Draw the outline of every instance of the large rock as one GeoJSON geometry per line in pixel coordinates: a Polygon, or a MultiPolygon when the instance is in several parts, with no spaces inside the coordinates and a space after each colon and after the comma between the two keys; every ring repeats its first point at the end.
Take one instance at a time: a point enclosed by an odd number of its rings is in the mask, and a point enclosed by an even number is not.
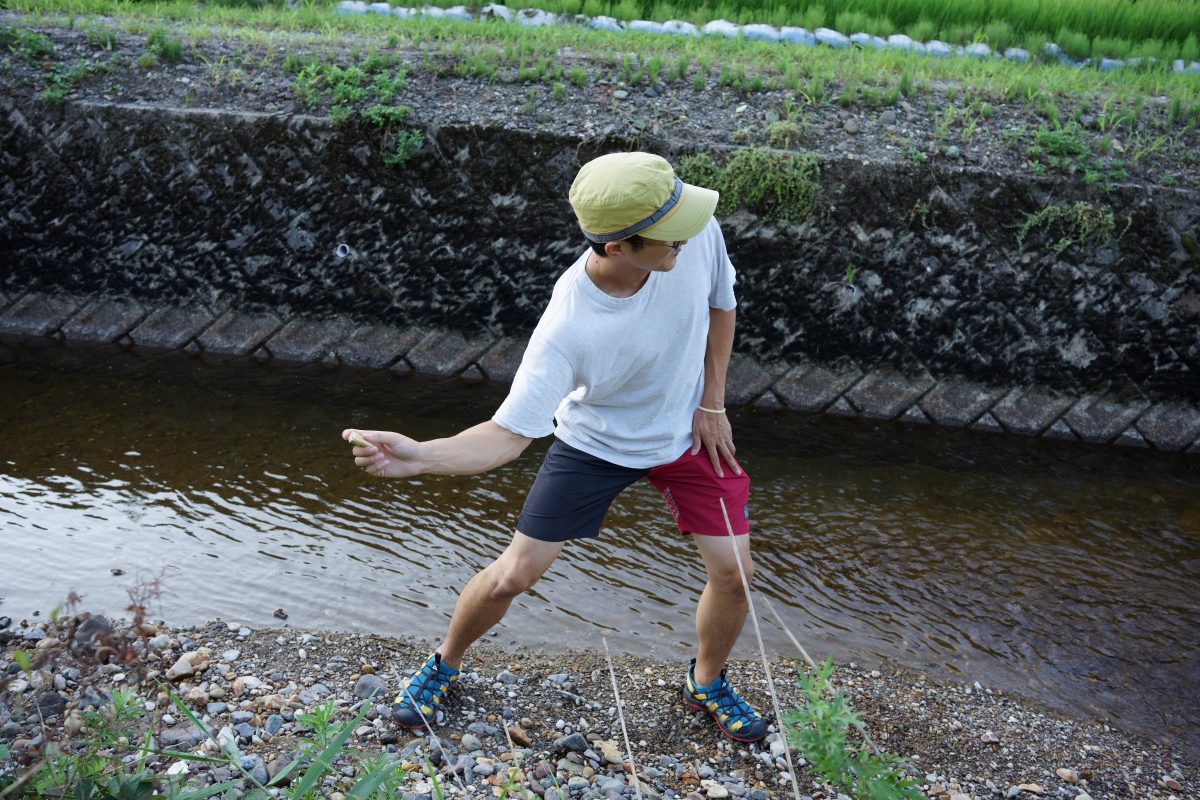
{"type": "Polygon", "coordinates": [[[357,681],[353,691],[356,698],[363,699],[368,699],[379,696],[380,697],[386,695],[387,691],[386,685],[383,680],[373,674],[367,674],[360,677],[357,681]]]}

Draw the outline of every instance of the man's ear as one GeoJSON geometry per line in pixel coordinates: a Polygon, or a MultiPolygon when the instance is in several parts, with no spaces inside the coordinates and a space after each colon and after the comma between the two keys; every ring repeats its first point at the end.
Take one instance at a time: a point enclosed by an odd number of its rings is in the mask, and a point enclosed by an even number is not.
{"type": "Polygon", "coordinates": [[[608,257],[619,257],[624,254],[623,242],[619,241],[605,243],[604,248],[605,252],[608,257]]]}

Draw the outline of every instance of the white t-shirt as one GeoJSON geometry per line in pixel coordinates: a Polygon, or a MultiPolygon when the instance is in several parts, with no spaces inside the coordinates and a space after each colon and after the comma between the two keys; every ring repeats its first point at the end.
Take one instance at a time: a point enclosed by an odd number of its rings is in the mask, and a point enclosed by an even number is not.
{"type": "Polygon", "coordinates": [[[612,463],[633,468],[647,468],[675,461],[690,445],[692,416],[702,393],[710,307],[728,311],[737,305],[733,289],[735,273],[716,219],[683,246],[671,272],[651,272],[645,284],[630,298],[614,298],[598,288],[584,270],[589,248],[557,281],[550,301],[533,334],[508,396],[492,418],[498,425],[519,435],[537,438],[553,433],[566,444],[612,463]]]}

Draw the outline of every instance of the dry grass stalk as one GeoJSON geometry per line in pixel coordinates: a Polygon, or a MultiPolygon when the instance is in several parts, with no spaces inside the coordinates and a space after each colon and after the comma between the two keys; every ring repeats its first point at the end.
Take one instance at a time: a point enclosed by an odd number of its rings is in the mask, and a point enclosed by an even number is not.
{"type": "Polygon", "coordinates": [[[775,689],[762,635],[745,569],[723,498],[719,498],[720,505],[748,604],[749,614],[757,640],[779,733],[783,740],[786,760],[794,796],[797,800],[801,798],[797,778],[797,774],[792,760],[791,749],[788,745],[786,736],[783,730],[782,713],[777,693],[775,689]]]}
{"type": "MultiPolygon", "coordinates": [[[[437,746],[442,756],[443,763],[447,764],[451,763],[450,755],[443,746],[440,738],[433,730],[428,719],[421,709],[415,698],[409,692],[407,684],[403,684],[402,690],[412,703],[430,736],[437,746]]],[[[467,789],[457,772],[451,769],[451,775],[463,797],[467,796],[467,789]]],[[[437,776],[431,776],[435,781],[437,776]]]]}
{"type": "Polygon", "coordinates": [[[616,703],[618,714],[626,749],[630,762],[630,769],[632,777],[635,796],[639,798],[643,797],[637,773],[636,764],[631,747],[615,674],[614,668],[606,637],[602,637],[616,703]]]}
{"type": "MultiPolygon", "coordinates": [[[[768,598],[764,597],[764,601],[776,621],[800,653],[803,658],[815,674],[820,674],[818,666],[782,619],[768,598]]],[[[865,742],[876,756],[881,755],[881,751],[870,737],[863,723],[859,721],[855,725],[865,742]]],[[[834,688],[826,681],[824,689],[828,695],[836,694],[834,688]]]]}

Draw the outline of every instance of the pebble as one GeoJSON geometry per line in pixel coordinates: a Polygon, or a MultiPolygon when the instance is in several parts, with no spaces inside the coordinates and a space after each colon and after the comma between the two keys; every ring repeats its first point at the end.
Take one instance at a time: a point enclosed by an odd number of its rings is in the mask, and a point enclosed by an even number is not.
{"type": "MultiPolygon", "coordinates": [[[[246,742],[260,746],[274,737],[273,750],[291,734],[308,735],[306,730],[291,731],[289,722],[321,701],[335,699],[340,720],[345,720],[361,707],[355,700],[366,700],[368,723],[359,724],[353,746],[402,754],[412,773],[396,796],[405,800],[428,800],[433,787],[418,776],[426,754],[451,784],[451,772],[497,795],[515,766],[534,781],[537,796],[594,800],[632,797],[632,785],[626,777],[616,710],[587,678],[590,666],[544,676],[511,662],[524,679],[506,669],[495,675],[500,691],[477,673],[463,675],[462,691],[437,744],[398,729],[387,720],[391,711],[385,700],[369,701],[385,682],[362,667],[372,660],[387,675],[383,651],[354,651],[351,659],[321,652],[312,663],[297,665],[291,647],[278,648],[281,659],[291,658],[291,663],[260,663],[258,649],[245,644],[250,655],[239,671],[259,669],[268,681],[251,674],[234,678],[231,664],[241,658],[241,650],[220,650],[232,637],[197,629],[195,642],[180,661],[202,672],[180,685],[207,698],[215,691],[229,693],[226,702],[209,699],[197,706],[219,720],[211,724],[227,753],[246,742]],[[208,648],[222,656],[213,669],[208,669],[208,648]],[[490,698],[486,705],[471,696],[473,690],[490,698]],[[504,733],[502,720],[521,720],[504,733]],[[499,701],[513,704],[501,712],[499,701]]],[[[758,800],[792,795],[785,782],[787,742],[777,733],[759,745],[741,746],[711,736],[704,720],[677,721],[651,700],[641,696],[624,707],[645,740],[634,741],[635,748],[647,748],[653,727],[678,726],[689,741],[678,754],[648,756],[651,764],[639,764],[644,797],[743,798],[758,800]],[[665,789],[660,781],[677,783],[674,789],[665,789]]],[[[924,778],[932,789],[925,794],[937,800],[972,800],[951,775],[970,791],[984,779],[955,771],[955,764],[940,764],[924,778]]],[[[177,726],[174,719],[164,714],[158,745],[170,749],[195,749],[204,737],[189,721],[177,726]]],[[[242,764],[264,782],[290,762],[291,753],[273,754],[270,766],[263,764],[264,755],[244,755],[242,764]]],[[[350,792],[350,762],[341,762],[320,793],[329,796],[350,792]]],[[[1001,716],[975,717],[972,709],[940,711],[934,722],[958,715],[981,730],[985,724],[1002,725],[1001,716]]],[[[1066,784],[1092,779],[1091,774],[1060,768],[1055,772],[1066,784]]],[[[14,720],[0,729],[6,739],[34,735],[14,720]]],[[[1146,779],[1175,792],[1165,766],[1146,779]]],[[[1022,793],[1045,794],[1035,783],[1011,787],[1008,796],[1015,798],[1022,793]]],[[[1065,800],[1092,800],[1077,787],[1058,791],[1065,800]]],[[[112,687],[93,681],[95,703],[102,703],[112,687]]],[[[631,677],[653,692],[657,672],[631,677]]],[[[75,695],[66,695],[68,702],[79,702],[86,694],[72,678],[75,695]]],[[[1023,773],[1037,777],[1053,769],[1053,762],[1023,773]]],[[[220,780],[219,770],[203,769],[200,778],[220,780]]],[[[137,702],[155,700],[157,689],[151,687],[137,702]]],[[[989,729],[980,739],[998,744],[1000,739],[989,729]]],[[[68,713],[62,724],[66,730],[80,715],[68,713]]],[[[163,693],[151,707],[170,708],[163,693]]],[[[1013,762],[1008,749],[997,749],[999,758],[1013,762]]],[[[89,673],[116,680],[113,671],[89,673]]],[[[997,786],[988,779],[987,790],[998,795],[997,786]]],[[[1032,717],[1020,712],[1023,727],[1032,717]]],[[[606,687],[608,673],[597,671],[606,687]]],[[[985,694],[989,690],[974,687],[973,694],[985,694]]],[[[236,771],[224,777],[240,780],[236,771]]]]}
{"type": "Polygon", "coordinates": [[[855,135],[860,132],[860,128],[859,124],[855,118],[851,117],[843,123],[843,129],[847,134],[855,135]]]}
{"type": "Polygon", "coordinates": [[[618,89],[613,91],[612,95],[614,99],[619,100],[626,100],[629,96],[629,92],[622,89],[618,89]]]}
{"type": "Polygon", "coordinates": [[[1079,773],[1075,770],[1063,768],[1058,768],[1056,771],[1057,776],[1062,780],[1068,783],[1073,784],[1078,783],[1080,779],[1079,773]]]}
{"type": "Polygon", "coordinates": [[[581,753],[589,749],[589,743],[583,734],[576,732],[555,740],[553,744],[553,750],[557,752],[567,751],[581,753]]]}
{"type": "Polygon", "coordinates": [[[353,692],[355,697],[361,699],[369,699],[376,696],[384,696],[387,692],[387,687],[383,680],[373,674],[364,674],[359,678],[354,687],[353,692]]]}
{"type": "Polygon", "coordinates": [[[166,679],[173,681],[189,676],[194,672],[191,661],[188,657],[187,653],[178,659],[173,666],[169,668],[165,674],[166,679]]]}
{"type": "Polygon", "coordinates": [[[241,765],[250,775],[255,780],[262,784],[268,783],[269,778],[266,766],[261,757],[255,756],[243,756],[241,759],[241,765]]]}
{"type": "Polygon", "coordinates": [[[531,741],[524,727],[515,724],[508,726],[507,732],[509,736],[518,747],[531,747],[531,741]]]}
{"type": "Polygon", "coordinates": [[[1000,741],[997,735],[991,731],[987,731],[979,737],[981,742],[987,744],[996,744],[1000,741]]]}

